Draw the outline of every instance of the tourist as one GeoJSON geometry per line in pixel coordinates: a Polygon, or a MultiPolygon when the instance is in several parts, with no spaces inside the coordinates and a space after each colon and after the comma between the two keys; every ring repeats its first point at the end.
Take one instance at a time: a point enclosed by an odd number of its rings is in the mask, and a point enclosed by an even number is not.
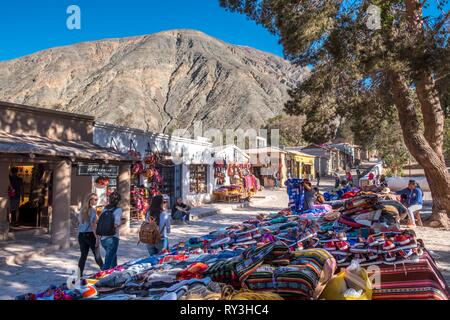
{"type": "Polygon", "coordinates": [[[277,189],[279,188],[279,172],[277,171],[275,171],[274,175],[273,173],[274,184],[274,188],[277,189]]]}
{"type": "Polygon", "coordinates": [[[171,231],[170,214],[168,204],[169,200],[167,196],[163,201],[163,211],[161,212],[160,219],[160,224],[159,224],[161,235],[161,244],[162,250],[169,250],[169,240],[168,235],[169,235],[171,231]]]}
{"type": "Polygon", "coordinates": [[[117,253],[120,240],[120,227],[127,221],[122,218],[122,208],[119,207],[121,198],[120,193],[114,192],[109,195],[109,204],[105,207],[100,215],[97,225],[96,234],[101,236],[101,245],[106,251],[104,264],[102,270],[108,270],[117,266],[117,253]]]}
{"type": "Polygon", "coordinates": [[[98,197],[96,193],[91,193],[86,199],[82,207],[79,215],[78,238],[79,245],[81,254],[78,264],[81,278],[83,275],[86,261],[90,249],[94,255],[95,261],[101,269],[103,266],[103,262],[100,254],[99,245],[99,239],[95,233],[97,220],[96,206],[98,201],[98,197]]]}
{"type": "Polygon", "coordinates": [[[191,207],[188,205],[183,203],[183,199],[181,198],[177,198],[175,203],[172,209],[172,218],[175,220],[179,220],[183,222],[184,223],[188,223],[190,220],[190,213],[191,207]]]}
{"type": "Polygon", "coordinates": [[[369,184],[370,185],[374,185],[375,183],[375,174],[372,172],[370,172],[368,176],[369,184]]]}
{"type": "Polygon", "coordinates": [[[388,183],[387,183],[385,175],[381,175],[379,181],[379,183],[380,187],[384,188],[388,187],[388,183]]]}
{"type": "Polygon", "coordinates": [[[151,201],[150,206],[146,215],[146,220],[149,221],[150,217],[154,217],[153,218],[158,226],[159,225],[160,217],[161,211],[162,213],[163,203],[164,199],[162,195],[159,194],[154,196],[151,201]]]}
{"type": "Polygon", "coordinates": [[[320,177],[321,179],[320,174],[320,173],[317,169],[315,173],[315,174],[317,182],[317,187],[320,187],[320,177]]]}
{"type": "Polygon", "coordinates": [[[339,169],[336,169],[334,173],[335,183],[335,189],[337,189],[339,187],[340,183],[340,176],[339,169]]]}
{"type": "Polygon", "coordinates": [[[315,199],[315,193],[312,186],[310,181],[308,179],[304,179],[303,181],[304,195],[304,205],[303,209],[304,211],[314,209],[315,199]]]}
{"type": "Polygon", "coordinates": [[[360,180],[361,176],[361,171],[359,165],[356,170],[356,173],[358,181],[360,180]]]}
{"type": "MultiPolygon", "coordinates": [[[[150,207],[146,215],[146,222],[150,223],[153,221],[159,229],[161,219],[161,215],[164,210],[165,205],[164,204],[164,197],[161,195],[157,195],[152,198],[151,202],[150,207]]],[[[150,256],[156,255],[160,253],[162,249],[162,242],[158,243],[148,243],[146,244],[148,252],[150,256]]]]}
{"type": "Polygon", "coordinates": [[[423,203],[423,192],[420,187],[415,180],[409,180],[408,187],[396,193],[402,197],[402,203],[406,206],[408,210],[408,214],[410,221],[410,226],[416,226],[415,217],[413,213],[418,212],[422,209],[423,203]]]}
{"type": "Polygon", "coordinates": [[[346,173],[346,177],[348,182],[350,185],[351,186],[353,186],[353,177],[351,173],[351,171],[347,171],[346,173]]]}
{"type": "Polygon", "coordinates": [[[10,222],[11,226],[18,226],[20,201],[23,200],[23,179],[18,176],[18,167],[13,167],[10,171],[9,182],[10,180],[10,185],[8,189],[9,202],[10,214],[10,222]]]}
{"type": "Polygon", "coordinates": [[[147,223],[148,222],[154,221],[159,228],[159,230],[161,237],[161,243],[151,243],[147,244],[147,249],[150,256],[156,255],[160,253],[164,249],[168,250],[169,246],[168,235],[170,232],[170,213],[168,209],[168,203],[169,199],[160,195],[156,195],[152,200],[151,207],[147,214],[146,219],[147,223]]]}
{"type": "Polygon", "coordinates": [[[325,202],[325,198],[324,197],[321,193],[318,187],[314,187],[315,198],[315,202],[318,204],[323,204],[325,202]]]}

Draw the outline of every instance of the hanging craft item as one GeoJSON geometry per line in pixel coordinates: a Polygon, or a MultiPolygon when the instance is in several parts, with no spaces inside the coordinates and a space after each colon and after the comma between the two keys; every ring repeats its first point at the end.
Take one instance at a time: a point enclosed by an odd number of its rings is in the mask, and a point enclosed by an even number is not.
{"type": "Polygon", "coordinates": [[[154,182],[158,184],[162,184],[163,180],[161,175],[160,175],[159,171],[155,169],[154,171],[154,175],[153,178],[154,182]]]}
{"type": "Polygon", "coordinates": [[[140,161],[136,162],[135,162],[132,167],[132,174],[136,175],[137,176],[141,175],[144,171],[144,166],[142,162],[140,161]]]}
{"type": "Polygon", "coordinates": [[[227,175],[230,177],[234,176],[234,165],[230,164],[228,166],[227,175]]]}
{"type": "Polygon", "coordinates": [[[108,187],[110,183],[110,179],[107,177],[99,177],[95,180],[95,184],[97,188],[104,188],[108,187]]]}
{"type": "Polygon", "coordinates": [[[151,181],[153,178],[155,174],[155,169],[151,168],[147,168],[146,171],[146,176],[149,181],[151,181]]]}
{"type": "Polygon", "coordinates": [[[156,155],[151,153],[145,156],[144,162],[148,165],[155,165],[157,161],[156,155]]]}

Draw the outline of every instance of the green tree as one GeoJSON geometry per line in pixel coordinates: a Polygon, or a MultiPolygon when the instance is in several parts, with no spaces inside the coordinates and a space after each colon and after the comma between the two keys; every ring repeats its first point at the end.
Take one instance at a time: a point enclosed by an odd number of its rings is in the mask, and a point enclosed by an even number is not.
{"type": "Polygon", "coordinates": [[[404,142],[409,151],[424,169],[433,197],[432,226],[449,227],[450,201],[450,175],[445,165],[443,149],[444,141],[444,111],[441,103],[442,93],[436,78],[450,73],[450,49],[448,45],[450,12],[444,10],[447,1],[405,0],[329,0],[323,1],[303,0],[220,0],[221,5],[229,10],[242,13],[264,26],[279,37],[287,58],[300,66],[310,66],[312,75],[291,92],[292,99],[286,105],[286,111],[293,115],[306,115],[308,131],[304,131],[306,140],[311,133],[316,140],[320,136],[325,141],[335,136],[338,125],[342,118],[360,119],[361,109],[369,109],[367,121],[371,121],[373,113],[385,120],[392,112],[397,114],[404,142]],[[372,3],[380,9],[380,28],[371,23],[373,16],[367,10],[372,3]],[[436,17],[426,16],[424,7],[439,3],[436,17]]]}
{"type": "MultiPolygon", "coordinates": [[[[305,116],[294,116],[280,115],[275,117],[268,120],[265,127],[268,131],[269,141],[271,135],[269,130],[279,130],[279,135],[280,139],[279,143],[283,146],[288,147],[294,147],[303,145],[305,143],[303,137],[302,131],[302,127],[305,123],[305,116]]],[[[271,143],[270,141],[267,142],[271,143]]]]}
{"type": "Polygon", "coordinates": [[[374,147],[378,152],[389,172],[395,176],[400,175],[404,166],[407,164],[410,158],[410,154],[403,141],[401,133],[401,129],[398,123],[393,123],[390,121],[384,121],[379,124],[380,131],[374,136],[374,147]]]}
{"type": "Polygon", "coordinates": [[[445,156],[447,160],[450,160],[450,119],[446,119],[445,126],[445,137],[444,148],[445,156]]]}

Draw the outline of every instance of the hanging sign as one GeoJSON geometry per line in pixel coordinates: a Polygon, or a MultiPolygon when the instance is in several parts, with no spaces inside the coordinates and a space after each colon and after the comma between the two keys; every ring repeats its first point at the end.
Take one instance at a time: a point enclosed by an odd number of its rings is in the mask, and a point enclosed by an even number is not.
{"type": "Polygon", "coordinates": [[[119,176],[119,166],[110,165],[90,164],[84,165],[86,164],[79,164],[78,167],[78,176],[98,176],[115,177],[119,176]]]}

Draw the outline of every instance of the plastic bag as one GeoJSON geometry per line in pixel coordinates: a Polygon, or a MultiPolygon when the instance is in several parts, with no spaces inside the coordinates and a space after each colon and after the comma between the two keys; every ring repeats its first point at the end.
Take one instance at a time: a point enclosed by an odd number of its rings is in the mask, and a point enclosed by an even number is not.
{"type": "Polygon", "coordinates": [[[333,277],[327,284],[319,299],[332,300],[372,300],[372,285],[366,270],[360,267],[359,263],[354,260],[348,268],[344,269],[333,277]]]}

